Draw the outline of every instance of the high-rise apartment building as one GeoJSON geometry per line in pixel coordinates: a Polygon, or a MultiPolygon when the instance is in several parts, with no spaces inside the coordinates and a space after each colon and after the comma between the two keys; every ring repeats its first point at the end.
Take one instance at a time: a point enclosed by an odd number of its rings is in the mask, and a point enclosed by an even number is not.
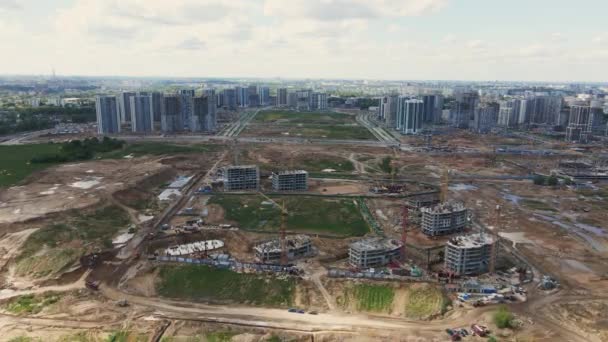
{"type": "Polygon", "coordinates": [[[422,97],[423,105],[423,122],[430,123],[438,122],[441,115],[441,111],[443,108],[443,97],[440,95],[425,95],[422,97]]]}
{"type": "Polygon", "coordinates": [[[182,129],[187,130],[191,130],[190,126],[192,122],[193,110],[193,99],[195,94],[195,90],[185,89],[184,90],[180,90],[178,94],[179,98],[180,120],[184,126],[182,129]]]}
{"type": "Polygon", "coordinates": [[[288,92],[287,88],[279,88],[277,91],[277,106],[282,107],[286,107],[288,104],[288,92]]]}
{"type": "Polygon", "coordinates": [[[469,128],[476,133],[488,133],[497,125],[499,108],[499,104],[494,102],[489,103],[484,103],[476,107],[472,127],[469,128]]]}
{"type": "Polygon", "coordinates": [[[162,98],[161,109],[161,129],[163,133],[172,133],[179,132],[183,131],[184,127],[180,110],[180,97],[176,95],[172,95],[170,96],[165,96],[162,98]]]}
{"type": "Polygon", "coordinates": [[[568,126],[566,129],[566,140],[571,142],[575,142],[573,141],[584,143],[588,142],[592,134],[591,128],[593,125],[593,120],[591,112],[591,107],[586,105],[571,105],[570,116],[568,126]]]}
{"type": "Polygon", "coordinates": [[[398,99],[399,95],[387,95],[389,96],[384,96],[379,99],[378,114],[379,117],[385,124],[388,127],[394,128],[396,124],[397,104],[398,99]]]}
{"type": "Polygon", "coordinates": [[[131,119],[132,131],[136,133],[151,133],[154,129],[154,123],[152,109],[152,100],[151,96],[132,96],[130,99],[131,115],[131,119]]]}
{"type": "Polygon", "coordinates": [[[129,122],[131,121],[131,111],[130,102],[131,104],[130,98],[136,95],[136,93],[134,92],[124,92],[122,93],[121,93],[118,99],[118,109],[120,117],[122,123],[129,122]]]}
{"type": "Polygon", "coordinates": [[[235,89],[228,88],[230,89],[224,89],[222,93],[223,97],[223,107],[229,110],[235,110],[237,106],[237,94],[235,89]]]}
{"type": "Polygon", "coordinates": [[[259,104],[262,106],[266,106],[270,105],[270,88],[266,86],[259,86],[257,90],[259,98],[259,104]]]}
{"type": "Polygon", "coordinates": [[[236,102],[239,107],[248,107],[249,103],[249,101],[248,88],[239,86],[238,85],[235,89],[236,93],[236,102]]]}
{"type": "Polygon", "coordinates": [[[120,117],[118,111],[117,101],[115,96],[96,96],[96,113],[98,129],[98,134],[116,134],[120,132],[120,125],[121,127],[120,117]]]}
{"type": "Polygon", "coordinates": [[[422,130],[423,112],[423,100],[414,99],[404,96],[399,96],[397,104],[397,129],[403,134],[418,134],[422,130]]]}
{"type": "Polygon", "coordinates": [[[323,93],[315,92],[310,95],[310,110],[318,110],[320,111],[327,110],[328,106],[327,98],[327,94],[323,93]]]}

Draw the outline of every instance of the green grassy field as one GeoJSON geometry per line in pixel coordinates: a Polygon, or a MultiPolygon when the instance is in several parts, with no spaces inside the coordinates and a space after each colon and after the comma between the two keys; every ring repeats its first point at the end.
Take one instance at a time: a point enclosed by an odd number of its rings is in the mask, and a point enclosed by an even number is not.
{"type": "Polygon", "coordinates": [[[72,211],[70,216],[61,222],[43,227],[28,237],[21,249],[21,253],[17,258],[16,272],[20,275],[30,275],[36,277],[41,277],[57,273],[77,261],[79,257],[97,247],[102,248],[112,247],[111,239],[119,230],[127,228],[130,223],[129,215],[118,206],[106,206],[91,212],[72,211]],[[39,253],[43,249],[44,253],[39,253]]]}
{"type": "Polygon", "coordinates": [[[139,142],[125,145],[123,149],[101,154],[99,156],[100,158],[107,159],[118,159],[128,155],[136,157],[147,155],[169,155],[180,154],[199,153],[215,151],[221,148],[219,145],[201,144],[189,145],[185,145],[157,142],[139,142]]]}
{"type": "Polygon", "coordinates": [[[358,140],[372,140],[376,138],[364,127],[357,125],[356,116],[342,113],[328,112],[300,112],[281,110],[267,111],[258,113],[252,122],[246,128],[242,133],[243,136],[296,137],[315,139],[335,139],[358,140]]]}
{"type": "Polygon", "coordinates": [[[377,285],[357,284],[353,288],[349,288],[345,291],[343,304],[346,308],[354,299],[357,310],[369,312],[386,312],[392,307],[394,295],[394,290],[392,287],[384,285],[377,285]]]}
{"type": "Polygon", "coordinates": [[[292,304],[296,285],[294,279],[278,279],[255,274],[241,274],[228,270],[216,269],[201,265],[185,265],[181,266],[162,266],[160,270],[160,281],[157,286],[158,293],[164,297],[194,300],[204,300],[226,302],[245,303],[255,305],[260,305],[280,307],[286,307],[292,304]]]}
{"type": "Polygon", "coordinates": [[[253,122],[262,123],[276,123],[303,124],[314,124],[318,125],[327,124],[351,124],[356,122],[355,116],[343,113],[329,112],[300,112],[281,110],[275,110],[271,111],[263,111],[257,114],[253,122]]]}
{"type": "Polygon", "coordinates": [[[18,183],[34,172],[55,164],[29,163],[33,157],[45,154],[55,154],[59,152],[60,148],[60,144],[32,144],[30,145],[22,145],[0,146],[0,187],[10,186],[18,183]]]}
{"type": "Polygon", "coordinates": [[[40,294],[36,295],[31,294],[29,295],[25,295],[13,298],[6,303],[4,307],[6,310],[14,314],[20,315],[23,314],[35,314],[40,312],[46,307],[58,302],[60,298],[61,298],[59,294],[49,292],[49,293],[40,294]]]}
{"type": "Polygon", "coordinates": [[[442,312],[446,299],[440,288],[429,286],[424,288],[414,288],[410,289],[405,311],[406,316],[410,318],[422,318],[442,312]]]}
{"type": "Polygon", "coordinates": [[[553,207],[541,201],[529,199],[525,199],[520,202],[527,208],[534,210],[549,211],[556,211],[553,207]]]}
{"type": "MultiPolygon", "coordinates": [[[[325,198],[300,196],[278,196],[272,198],[279,203],[283,203],[290,213],[286,221],[287,230],[295,231],[330,234],[341,236],[361,236],[367,233],[369,229],[362,215],[352,199],[325,198]]],[[[238,227],[247,230],[263,230],[276,231],[280,226],[280,210],[274,206],[261,203],[266,201],[263,197],[256,195],[246,196],[224,195],[215,195],[210,199],[209,204],[216,204],[224,208],[226,219],[237,223],[238,227]]]]}

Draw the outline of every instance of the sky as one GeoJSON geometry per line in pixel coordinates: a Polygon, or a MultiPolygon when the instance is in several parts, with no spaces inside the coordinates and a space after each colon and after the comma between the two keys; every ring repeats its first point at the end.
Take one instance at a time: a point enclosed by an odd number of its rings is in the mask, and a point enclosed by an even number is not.
{"type": "Polygon", "coordinates": [[[608,82],[608,0],[260,0],[0,0],[0,74],[20,74],[33,75],[50,74],[54,67],[58,75],[185,77],[253,77],[427,80],[575,81],[608,82]]]}

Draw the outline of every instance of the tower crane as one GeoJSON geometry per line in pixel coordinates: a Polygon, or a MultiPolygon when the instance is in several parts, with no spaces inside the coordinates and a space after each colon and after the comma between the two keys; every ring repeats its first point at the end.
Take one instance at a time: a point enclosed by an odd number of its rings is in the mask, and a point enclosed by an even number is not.
{"type": "Polygon", "coordinates": [[[286,218],[289,214],[283,203],[283,205],[279,204],[275,201],[261,192],[257,192],[264,198],[271,202],[280,209],[281,213],[280,239],[279,237],[281,250],[280,264],[284,266],[287,265],[288,261],[286,241],[286,218]]]}

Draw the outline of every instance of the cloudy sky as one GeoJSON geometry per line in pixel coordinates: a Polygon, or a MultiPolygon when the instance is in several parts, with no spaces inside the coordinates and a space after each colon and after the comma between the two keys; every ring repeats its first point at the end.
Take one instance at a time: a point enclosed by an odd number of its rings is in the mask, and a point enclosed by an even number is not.
{"type": "Polygon", "coordinates": [[[260,77],[477,80],[608,81],[608,0],[249,0],[0,0],[0,74],[49,74],[54,66],[59,75],[183,76],[210,77],[260,77]]]}

